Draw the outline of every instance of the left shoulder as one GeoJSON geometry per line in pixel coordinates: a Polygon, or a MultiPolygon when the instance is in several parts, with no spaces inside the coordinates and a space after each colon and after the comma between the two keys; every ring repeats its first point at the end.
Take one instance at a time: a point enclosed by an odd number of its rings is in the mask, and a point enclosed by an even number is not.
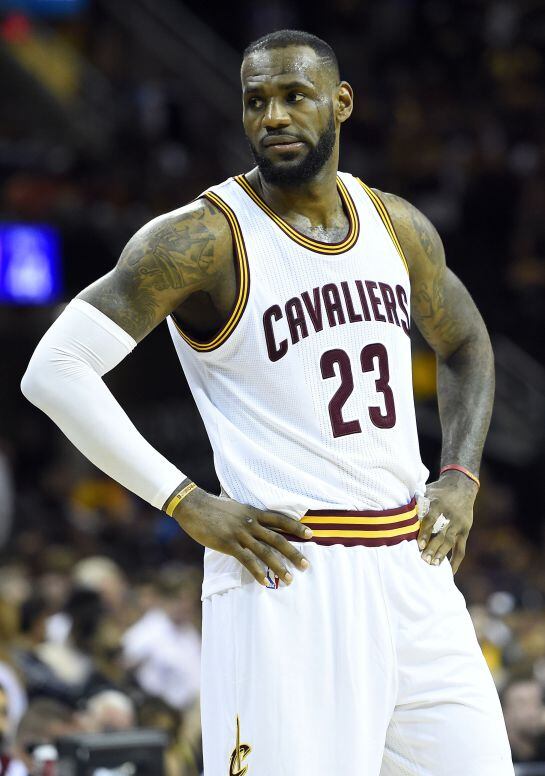
{"type": "Polygon", "coordinates": [[[443,244],[436,229],[428,218],[411,203],[399,196],[373,189],[387,210],[404,253],[408,264],[410,275],[417,274],[430,269],[430,264],[437,268],[445,268],[445,254],[443,244]]]}

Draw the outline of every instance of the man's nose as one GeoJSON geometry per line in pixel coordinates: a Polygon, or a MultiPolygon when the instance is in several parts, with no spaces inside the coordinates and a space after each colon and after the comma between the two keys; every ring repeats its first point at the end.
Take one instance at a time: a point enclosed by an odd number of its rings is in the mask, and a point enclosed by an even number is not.
{"type": "Polygon", "coordinates": [[[263,126],[268,129],[273,129],[288,126],[291,122],[290,116],[279,99],[271,99],[268,104],[263,119],[263,126]]]}

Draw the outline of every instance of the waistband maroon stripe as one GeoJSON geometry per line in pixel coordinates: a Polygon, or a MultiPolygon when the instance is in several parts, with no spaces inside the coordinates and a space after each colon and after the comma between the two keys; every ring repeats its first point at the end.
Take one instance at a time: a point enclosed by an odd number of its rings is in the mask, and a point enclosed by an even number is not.
{"type": "Polygon", "coordinates": [[[294,541],[303,542],[312,542],[324,546],[330,546],[338,544],[345,546],[365,546],[369,547],[388,546],[396,545],[404,541],[411,541],[417,538],[419,531],[419,527],[409,533],[394,537],[380,537],[375,539],[369,538],[356,538],[352,539],[347,537],[317,538],[312,538],[309,540],[302,540],[297,537],[292,539],[288,536],[285,537],[294,541]]]}
{"type": "Polygon", "coordinates": [[[362,511],[346,510],[332,510],[328,509],[318,510],[309,510],[304,514],[305,519],[311,516],[354,517],[367,517],[396,516],[412,510],[416,505],[417,501],[415,496],[408,504],[395,508],[384,510],[366,510],[362,511]]]}
{"type": "Polygon", "coordinates": [[[366,510],[362,511],[350,510],[309,510],[302,519],[313,531],[313,537],[307,540],[288,534],[284,534],[288,540],[305,543],[310,542],[327,546],[338,544],[346,546],[365,546],[374,547],[384,545],[389,546],[416,539],[420,528],[420,522],[417,514],[415,497],[406,505],[386,510],[366,510]],[[335,519],[330,523],[327,518],[335,519]]]}

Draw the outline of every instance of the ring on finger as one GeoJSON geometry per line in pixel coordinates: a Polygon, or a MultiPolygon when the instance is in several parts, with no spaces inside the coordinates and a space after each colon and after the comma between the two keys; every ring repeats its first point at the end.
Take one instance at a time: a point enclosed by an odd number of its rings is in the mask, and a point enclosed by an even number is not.
{"type": "Polygon", "coordinates": [[[449,519],[442,513],[440,513],[437,518],[432,529],[432,534],[437,534],[446,529],[450,523],[450,519],[449,519]]]}

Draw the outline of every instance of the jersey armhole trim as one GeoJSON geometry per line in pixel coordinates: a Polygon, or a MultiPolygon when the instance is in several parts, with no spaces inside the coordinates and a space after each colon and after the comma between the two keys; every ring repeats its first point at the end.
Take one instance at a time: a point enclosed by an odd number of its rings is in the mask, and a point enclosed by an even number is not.
{"type": "Polygon", "coordinates": [[[216,334],[212,340],[202,341],[192,338],[183,331],[175,317],[171,314],[171,319],[180,335],[188,345],[198,352],[209,352],[221,346],[234,331],[246,307],[249,295],[250,281],[249,267],[246,249],[241,229],[235,214],[231,208],[214,192],[208,191],[201,195],[208,199],[221,210],[228,222],[232,236],[235,253],[235,262],[237,289],[237,297],[233,308],[227,321],[220,331],[216,334]]]}
{"type": "Polygon", "coordinates": [[[409,270],[408,263],[396,233],[393,223],[386,207],[380,198],[360,179],[356,178],[359,184],[360,184],[371,200],[390,236],[408,274],[410,275],[409,270]]]}

